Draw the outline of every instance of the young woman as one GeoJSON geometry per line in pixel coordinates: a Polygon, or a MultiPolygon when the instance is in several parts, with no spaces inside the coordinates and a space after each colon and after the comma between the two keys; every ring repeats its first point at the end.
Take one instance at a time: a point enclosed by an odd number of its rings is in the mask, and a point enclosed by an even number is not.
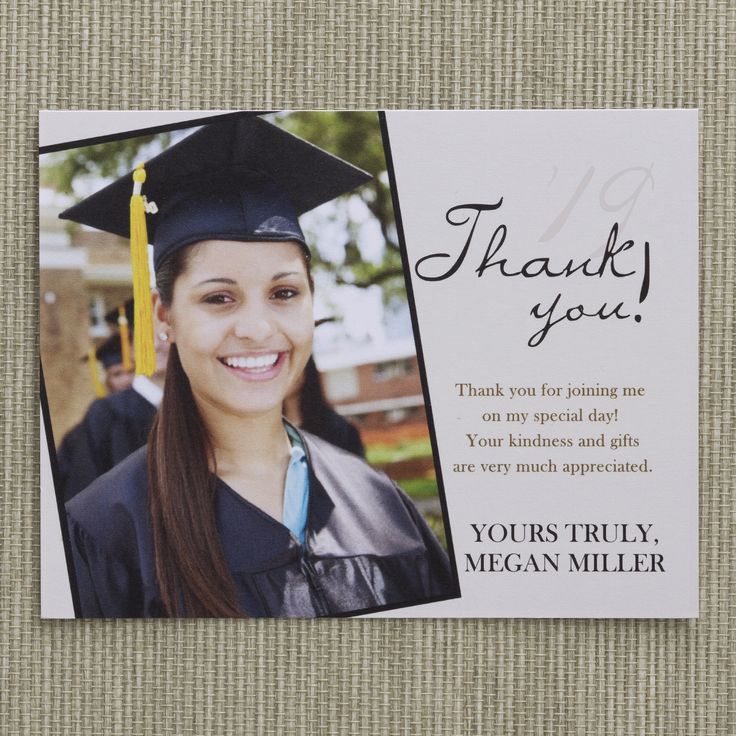
{"type": "MultiPolygon", "coordinates": [[[[160,335],[170,346],[163,401],[148,444],[66,504],[81,615],[87,617],[213,616],[324,616],[345,614],[378,607],[406,605],[449,596],[455,592],[447,556],[407,497],[387,478],[356,457],[282,420],[282,403],[296,385],[311,354],[314,319],[309,253],[296,216],[363,181],[362,172],[252,116],[206,127],[146,165],[159,210],[151,225],[158,292],[154,309],[160,335]],[[172,171],[191,171],[195,160],[196,186],[171,185],[172,171]]],[[[121,186],[114,184],[62,216],[89,224],[100,221],[95,209],[119,207],[121,186]]]]}

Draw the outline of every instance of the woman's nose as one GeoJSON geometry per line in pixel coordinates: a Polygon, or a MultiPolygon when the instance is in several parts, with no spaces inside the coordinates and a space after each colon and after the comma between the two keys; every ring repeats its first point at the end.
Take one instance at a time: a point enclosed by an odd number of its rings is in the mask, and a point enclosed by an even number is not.
{"type": "Polygon", "coordinates": [[[242,306],[237,312],[234,328],[235,335],[240,339],[247,339],[257,342],[261,342],[271,337],[275,331],[274,324],[267,305],[254,302],[242,306]]]}

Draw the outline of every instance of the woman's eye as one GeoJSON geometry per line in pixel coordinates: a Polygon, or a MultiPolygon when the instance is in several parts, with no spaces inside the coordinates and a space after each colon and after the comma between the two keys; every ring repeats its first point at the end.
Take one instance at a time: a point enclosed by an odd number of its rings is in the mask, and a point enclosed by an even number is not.
{"type": "Polygon", "coordinates": [[[206,304],[210,304],[217,305],[230,303],[233,299],[228,295],[219,293],[206,296],[203,300],[206,304]]]}
{"type": "Polygon", "coordinates": [[[287,301],[299,295],[299,290],[289,287],[283,287],[278,289],[273,292],[272,297],[277,300],[287,301]]]}

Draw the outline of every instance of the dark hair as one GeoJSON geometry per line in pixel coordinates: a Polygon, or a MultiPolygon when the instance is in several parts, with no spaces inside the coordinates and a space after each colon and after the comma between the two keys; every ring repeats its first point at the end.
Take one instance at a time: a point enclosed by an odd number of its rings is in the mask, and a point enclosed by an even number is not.
{"type": "Polygon", "coordinates": [[[299,393],[299,411],[301,418],[301,427],[308,432],[321,436],[327,423],[332,414],[332,410],[325,396],[319,372],[316,366],[313,356],[310,356],[304,370],[303,383],[299,393]]]}
{"type": "MultiPolygon", "coordinates": [[[[188,378],[181,364],[176,344],[172,344],[169,353],[163,399],[149,437],[148,454],[149,505],[154,545],[156,576],[165,610],[169,616],[212,617],[241,617],[246,615],[238,604],[235,585],[227,566],[216,525],[215,512],[216,479],[214,475],[215,459],[212,443],[196,404],[188,378]]],[[[163,262],[156,273],[157,286],[163,305],[171,306],[175,280],[187,267],[192,245],[177,251],[163,262]]],[[[309,267],[309,259],[304,257],[311,289],[312,280],[309,267]]]]}

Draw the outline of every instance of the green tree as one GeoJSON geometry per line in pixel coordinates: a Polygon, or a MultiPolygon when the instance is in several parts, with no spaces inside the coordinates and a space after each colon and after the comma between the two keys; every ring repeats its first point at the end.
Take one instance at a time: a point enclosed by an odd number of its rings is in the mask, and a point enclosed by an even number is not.
{"type": "Polygon", "coordinates": [[[171,140],[171,133],[164,133],[104,143],[48,154],[40,168],[40,182],[42,186],[50,187],[61,193],[75,195],[74,182],[80,178],[91,177],[98,179],[113,180],[132,170],[142,157],[142,152],[152,146],[159,150],[169,145],[171,140]]]}
{"type": "MultiPolygon", "coordinates": [[[[343,217],[347,237],[343,246],[344,255],[341,263],[331,263],[330,268],[334,270],[337,283],[366,287],[376,284],[383,286],[385,298],[404,293],[403,272],[383,145],[377,113],[344,111],[338,112],[304,112],[276,115],[276,121],[286,129],[363,169],[372,175],[373,179],[354,193],[343,197],[359,196],[378,223],[384,243],[383,257],[379,263],[371,263],[361,258],[356,229],[349,222],[344,208],[335,215],[343,217]]],[[[319,255],[319,238],[316,232],[312,237],[319,255]]]]}

